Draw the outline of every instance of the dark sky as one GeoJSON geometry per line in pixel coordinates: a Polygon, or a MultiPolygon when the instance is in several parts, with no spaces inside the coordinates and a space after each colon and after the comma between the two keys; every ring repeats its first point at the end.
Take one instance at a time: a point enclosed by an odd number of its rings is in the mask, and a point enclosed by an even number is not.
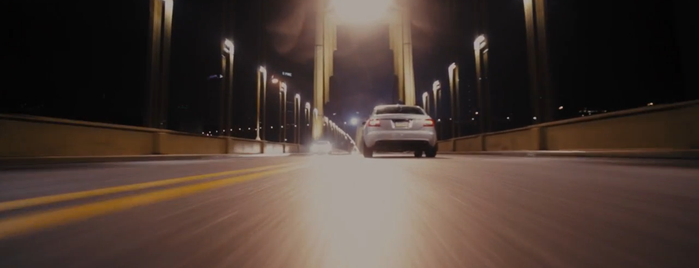
{"type": "MultiPolygon", "coordinates": [[[[148,7],[145,0],[101,1],[90,4],[59,1],[12,1],[3,1],[2,14],[13,21],[2,26],[10,37],[3,52],[3,86],[0,90],[0,112],[30,114],[141,126],[145,101],[146,79],[148,7]]],[[[695,79],[682,74],[697,68],[695,19],[686,10],[695,4],[687,0],[619,0],[603,4],[585,0],[549,0],[549,24],[551,63],[558,105],[569,107],[570,113],[585,108],[616,110],[642,106],[647,102],[664,103],[696,98],[696,92],[687,88],[697,85],[695,79]]],[[[312,1],[297,0],[231,1],[230,9],[224,10],[220,0],[175,0],[175,10],[172,55],[172,84],[170,128],[194,132],[216,128],[219,80],[207,78],[220,73],[221,15],[229,16],[230,37],[236,42],[235,81],[235,125],[242,127],[254,125],[255,69],[264,64],[272,73],[291,72],[294,76],[287,79],[291,94],[300,93],[305,102],[312,96],[314,21],[312,1]]],[[[530,117],[523,8],[521,0],[488,0],[485,13],[474,14],[472,0],[414,0],[413,38],[417,96],[430,89],[435,78],[447,84],[447,67],[452,61],[460,64],[464,108],[475,110],[475,77],[472,42],[477,35],[473,22],[477,15],[484,18],[490,45],[491,63],[490,77],[496,128],[503,129],[527,125],[530,117]],[[503,120],[510,115],[514,121],[503,120]]],[[[365,114],[376,104],[394,101],[392,55],[388,47],[387,28],[374,25],[362,27],[340,26],[335,74],[328,113],[336,112],[348,120],[357,110],[365,114]]],[[[270,88],[269,120],[276,120],[277,89],[270,88]]]]}

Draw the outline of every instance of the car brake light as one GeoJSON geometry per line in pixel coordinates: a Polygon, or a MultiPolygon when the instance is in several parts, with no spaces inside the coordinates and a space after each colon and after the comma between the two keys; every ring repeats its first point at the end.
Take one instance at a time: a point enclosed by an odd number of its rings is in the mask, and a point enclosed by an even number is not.
{"type": "Polygon", "coordinates": [[[425,119],[424,126],[428,127],[432,127],[436,124],[434,124],[434,120],[432,119],[425,119]]]}
{"type": "Polygon", "coordinates": [[[372,119],[368,121],[367,126],[372,127],[380,127],[381,123],[380,125],[380,120],[378,119],[372,119]]]}

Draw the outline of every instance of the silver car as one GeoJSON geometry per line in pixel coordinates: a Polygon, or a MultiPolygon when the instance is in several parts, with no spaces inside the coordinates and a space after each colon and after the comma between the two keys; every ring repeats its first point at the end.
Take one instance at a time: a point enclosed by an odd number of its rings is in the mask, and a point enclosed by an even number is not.
{"type": "Polygon", "coordinates": [[[371,117],[364,123],[364,128],[362,134],[362,149],[364,157],[372,157],[374,152],[398,152],[413,151],[416,158],[424,155],[428,157],[435,157],[437,153],[437,137],[435,127],[435,122],[420,106],[398,105],[381,105],[375,107],[371,117]]]}

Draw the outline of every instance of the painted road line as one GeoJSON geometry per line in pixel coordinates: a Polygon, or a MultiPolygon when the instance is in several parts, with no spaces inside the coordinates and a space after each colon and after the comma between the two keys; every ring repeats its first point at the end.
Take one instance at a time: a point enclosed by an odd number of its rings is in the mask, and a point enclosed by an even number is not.
{"type": "Polygon", "coordinates": [[[151,188],[205,179],[214,177],[261,171],[269,169],[286,167],[294,164],[283,164],[281,165],[276,165],[237,170],[209,174],[205,174],[185,177],[162,180],[150,182],[126,185],[99,189],[47,196],[11,201],[0,203],[0,212],[17,209],[54,203],[78,199],[118,193],[151,188]]]}
{"type": "Polygon", "coordinates": [[[0,221],[0,239],[26,234],[53,227],[76,222],[98,216],[105,215],[141,206],[188,196],[209,190],[253,180],[272,175],[299,169],[305,166],[298,166],[296,167],[283,168],[242,175],[235,177],[179,187],[109,200],[88,204],[58,209],[5,219],[0,221]]]}

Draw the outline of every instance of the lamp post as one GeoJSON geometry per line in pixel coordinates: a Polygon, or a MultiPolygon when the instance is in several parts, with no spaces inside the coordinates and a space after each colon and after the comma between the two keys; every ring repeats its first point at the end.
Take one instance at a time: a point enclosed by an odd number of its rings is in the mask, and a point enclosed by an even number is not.
{"type": "Polygon", "coordinates": [[[226,39],[224,43],[227,49],[226,49],[229,56],[228,59],[228,74],[227,83],[228,81],[227,90],[227,96],[226,100],[227,104],[225,125],[224,130],[228,130],[228,136],[232,136],[232,127],[231,127],[233,115],[232,107],[233,105],[233,88],[234,70],[235,48],[234,43],[230,40],[226,39]]]}
{"type": "Polygon", "coordinates": [[[302,128],[304,129],[303,136],[305,136],[309,133],[307,131],[310,126],[310,122],[311,106],[310,102],[306,102],[304,112],[304,116],[305,120],[301,123],[306,127],[302,128]]]}
{"type": "Polygon", "coordinates": [[[441,101],[441,84],[438,80],[433,83],[433,89],[434,109],[434,116],[437,121],[439,125],[438,137],[441,137],[442,131],[442,126],[441,121],[439,118],[439,101],[441,101]]]}
{"type": "Polygon", "coordinates": [[[428,92],[424,92],[422,96],[423,107],[428,114],[430,114],[430,103],[429,94],[428,92]]]}
{"type": "Polygon", "coordinates": [[[279,136],[280,142],[284,142],[286,138],[286,115],[285,117],[286,109],[286,102],[287,88],[286,83],[282,82],[279,82],[280,88],[279,96],[280,102],[280,116],[281,128],[279,136]]]}
{"type": "Polygon", "coordinates": [[[260,123],[261,103],[261,99],[266,99],[266,90],[267,72],[266,68],[261,66],[258,70],[257,75],[257,111],[256,113],[257,117],[256,123],[257,121],[257,135],[256,140],[260,141],[260,140],[264,139],[265,126],[266,120],[264,122],[261,127],[260,123]],[[262,131],[262,139],[260,136],[260,131],[262,131]],[[265,95],[262,98],[261,95],[265,95]]]}
{"type": "Polygon", "coordinates": [[[222,46],[222,72],[223,76],[221,82],[221,89],[219,107],[220,105],[219,124],[222,130],[219,134],[222,136],[231,136],[230,126],[232,117],[231,115],[232,109],[232,86],[233,74],[234,52],[234,45],[232,41],[228,39],[224,39],[222,46]],[[228,57],[224,56],[228,54],[228,57]]]}
{"type": "Polygon", "coordinates": [[[294,98],[294,117],[293,121],[294,127],[294,142],[298,144],[299,142],[300,144],[300,130],[299,125],[300,119],[300,115],[301,99],[300,94],[296,94],[294,98]]]}
{"type": "Polygon", "coordinates": [[[547,23],[547,0],[523,0],[525,16],[525,23],[527,39],[527,50],[529,67],[531,104],[533,109],[533,117],[539,119],[540,123],[553,121],[554,98],[555,98],[550,75],[549,64],[547,33],[546,25],[547,23]]]}
{"type": "Polygon", "coordinates": [[[150,58],[148,63],[149,67],[148,80],[149,85],[148,94],[148,101],[146,107],[146,117],[144,121],[147,127],[156,128],[166,128],[169,97],[169,76],[173,7],[174,3],[173,0],[150,0],[149,46],[150,46],[149,54],[150,58]]]}
{"type": "Polygon", "coordinates": [[[482,113],[479,123],[480,133],[486,133],[489,129],[489,122],[490,113],[489,104],[488,69],[488,52],[487,41],[484,35],[480,35],[474,42],[474,48],[477,80],[478,102],[478,106],[482,113]]]}
{"type": "Polygon", "coordinates": [[[460,135],[460,129],[458,124],[459,120],[460,109],[459,100],[459,69],[457,63],[452,63],[448,68],[450,83],[451,116],[452,128],[452,139],[460,135]]]}
{"type": "Polygon", "coordinates": [[[305,117],[305,124],[309,125],[310,124],[310,120],[311,106],[310,102],[306,102],[304,111],[305,117]]]}

